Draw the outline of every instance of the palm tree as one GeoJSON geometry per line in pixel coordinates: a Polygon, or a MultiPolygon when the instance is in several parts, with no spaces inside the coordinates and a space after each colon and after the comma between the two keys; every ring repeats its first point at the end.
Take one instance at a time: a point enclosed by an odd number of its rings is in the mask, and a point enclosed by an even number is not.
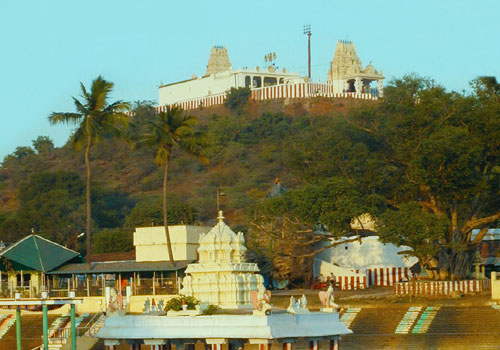
{"type": "Polygon", "coordinates": [[[128,117],[125,113],[130,107],[128,102],[119,101],[109,104],[108,99],[114,84],[103,79],[102,76],[98,76],[92,83],[90,92],[88,92],[83,83],[80,83],[82,95],[80,100],[74,97],[73,98],[77,113],[54,112],[48,117],[50,124],[73,124],[78,126],[73,134],[70,141],[77,150],[81,150],[85,146],[86,186],[86,212],[87,216],[86,225],[86,243],[87,249],[86,260],[89,265],[91,261],[91,207],[90,184],[91,172],[89,158],[91,146],[97,143],[102,136],[112,134],[116,134],[120,133],[119,125],[126,125],[128,117]]]}
{"type": "Polygon", "coordinates": [[[207,158],[203,156],[203,143],[202,145],[203,136],[201,133],[197,133],[194,128],[197,123],[196,117],[184,114],[182,110],[176,106],[168,106],[165,112],[157,113],[155,119],[148,123],[150,128],[149,132],[143,135],[137,145],[139,147],[147,147],[155,150],[155,156],[154,160],[157,165],[164,168],[163,181],[163,214],[166,239],[170,262],[174,261],[168,225],[167,208],[167,196],[168,168],[173,149],[177,148],[181,149],[191,155],[195,156],[204,162],[207,158]]]}

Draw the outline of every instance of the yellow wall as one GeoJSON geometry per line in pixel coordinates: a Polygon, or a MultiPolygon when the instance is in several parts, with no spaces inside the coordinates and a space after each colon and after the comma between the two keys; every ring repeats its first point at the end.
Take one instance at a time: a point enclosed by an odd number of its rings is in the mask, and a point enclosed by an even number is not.
{"type": "MultiPolygon", "coordinates": [[[[497,276],[497,272],[492,271],[491,274],[491,291],[492,299],[495,300],[500,300],[500,280],[497,280],[497,276]]],[[[500,273],[499,275],[498,277],[500,277],[500,273]]]]}
{"type": "MultiPolygon", "coordinates": [[[[136,262],[147,261],[168,261],[169,257],[166,240],[165,231],[164,226],[157,226],[155,227],[138,227],[134,233],[134,244],[136,252],[136,262]]],[[[191,260],[197,260],[196,250],[198,246],[198,241],[201,233],[205,233],[209,231],[210,227],[200,226],[174,225],[176,226],[169,226],[169,232],[171,240],[174,260],[178,261],[191,260]]]]}
{"type": "Polygon", "coordinates": [[[83,297],[83,303],[81,304],[76,305],[76,309],[77,313],[96,313],[101,312],[105,310],[105,297],[83,297]]]}

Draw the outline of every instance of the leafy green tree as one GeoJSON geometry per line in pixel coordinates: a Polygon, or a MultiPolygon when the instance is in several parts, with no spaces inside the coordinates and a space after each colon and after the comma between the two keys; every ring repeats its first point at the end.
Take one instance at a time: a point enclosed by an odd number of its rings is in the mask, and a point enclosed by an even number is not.
{"type": "Polygon", "coordinates": [[[44,172],[32,175],[29,180],[22,183],[19,188],[19,194],[20,208],[17,213],[17,217],[20,236],[27,234],[33,229],[36,233],[62,244],[66,244],[71,239],[70,235],[80,233],[79,229],[80,223],[83,223],[83,217],[79,215],[80,209],[84,204],[84,200],[85,184],[78,174],[71,172],[60,171],[58,172],[44,172]]]}
{"type": "Polygon", "coordinates": [[[129,104],[122,101],[108,102],[109,96],[113,87],[113,83],[105,80],[99,75],[92,83],[91,89],[89,92],[81,82],[82,99],[73,98],[77,113],[72,113],[54,112],[49,117],[50,124],[58,124],[60,123],[77,125],[77,129],[72,136],[71,142],[78,151],[85,147],[86,185],[86,208],[87,220],[86,225],[87,255],[86,260],[90,264],[91,252],[91,201],[90,184],[91,180],[90,157],[90,152],[92,145],[96,144],[102,136],[113,134],[118,134],[121,132],[120,127],[126,125],[128,117],[125,113],[129,108],[129,104]]]}
{"type": "Polygon", "coordinates": [[[39,136],[34,140],[32,142],[33,146],[37,152],[39,154],[44,153],[48,153],[54,150],[54,144],[52,140],[47,136],[39,136]]]}
{"type": "Polygon", "coordinates": [[[17,147],[13,154],[15,158],[19,161],[21,161],[25,158],[29,156],[31,156],[35,154],[34,150],[30,147],[22,146],[18,146],[20,147],[17,147]]]}
{"type": "Polygon", "coordinates": [[[248,87],[242,87],[236,88],[232,87],[227,94],[225,102],[225,106],[229,108],[233,112],[239,114],[243,113],[245,107],[247,106],[251,96],[251,89],[248,87]]]}
{"type": "Polygon", "coordinates": [[[110,229],[103,229],[97,232],[93,241],[93,245],[92,250],[97,254],[102,253],[125,252],[131,251],[134,248],[133,243],[132,230],[125,230],[121,228],[112,228],[110,229]]]}
{"type": "MultiPolygon", "coordinates": [[[[352,235],[351,222],[353,218],[376,209],[372,207],[373,199],[361,196],[354,185],[342,177],[334,177],[322,181],[317,184],[310,184],[286,192],[282,195],[274,198],[268,199],[254,208],[248,236],[248,244],[250,249],[264,256],[264,260],[272,263],[272,274],[274,278],[291,280],[297,284],[310,283],[312,279],[312,269],[315,256],[322,251],[339,244],[333,239],[352,235]]],[[[359,239],[355,236],[352,240],[359,239]]]]}
{"type": "Polygon", "coordinates": [[[351,115],[349,124],[365,134],[364,142],[370,151],[366,156],[380,165],[378,174],[368,178],[377,181],[386,173],[390,175],[384,186],[374,187],[378,194],[385,198],[388,210],[379,223],[381,238],[397,244],[405,243],[413,247],[413,252],[430,271],[435,271],[434,278],[463,278],[468,275],[476,247],[489,228],[495,225],[500,217],[500,142],[497,136],[500,132],[500,105],[495,88],[481,80],[474,82],[475,94],[465,95],[447,91],[432,81],[414,76],[408,76],[396,80],[387,88],[383,102],[371,110],[351,115]],[[471,241],[471,234],[473,229],[480,229],[479,234],[471,241]]]}
{"type": "MultiPolygon", "coordinates": [[[[156,225],[163,221],[162,198],[153,197],[153,198],[143,200],[137,203],[128,216],[126,220],[126,226],[132,229],[136,227],[140,227],[156,225]]],[[[185,203],[175,200],[168,201],[167,214],[170,224],[177,225],[181,224],[192,225],[197,221],[198,214],[195,208],[185,203]]]]}
{"type": "Polygon", "coordinates": [[[178,149],[182,150],[188,154],[194,155],[202,160],[206,160],[203,154],[203,135],[196,132],[195,127],[197,123],[197,119],[193,116],[185,114],[181,109],[175,106],[168,106],[165,112],[161,112],[156,115],[154,119],[149,122],[150,129],[147,133],[143,134],[141,140],[137,143],[138,147],[147,147],[155,150],[155,156],[154,160],[156,164],[164,169],[163,180],[163,218],[170,261],[173,262],[173,255],[168,225],[167,200],[167,191],[169,163],[174,149],[178,149]]]}

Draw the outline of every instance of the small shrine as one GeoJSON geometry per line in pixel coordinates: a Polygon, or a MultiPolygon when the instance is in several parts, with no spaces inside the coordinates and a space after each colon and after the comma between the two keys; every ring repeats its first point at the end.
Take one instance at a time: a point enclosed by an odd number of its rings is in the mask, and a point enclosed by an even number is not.
{"type": "Polygon", "coordinates": [[[272,293],[264,288],[263,279],[256,264],[247,262],[245,242],[242,232],[235,233],[225,224],[223,214],[219,212],[218,222],[208,233],[200,235],[198,251],[199,262],[188,265],[181,292],[185,296],[192,296],[200,301],[193,311],[187,308],[187,304],[183,304],[183,310],[177,311],[170,310],[164,316],[163,303],[156,305],[147,298],[143,315],[111,315],[97,334],[98,338],[104,339],[104,343],[108,350],[116,350],[124,343],[128,344],[132,350],[140,349],[144,345],[149,345],[153,349],[171,349],[173,344],[178,349],[195,349],[201,340],[205,349],[216,350],[228,349],[253,350],[270,350],[274,349],[297,350],[305,349],[320,350],[324,349],[339,350],[339,336],[352,333],[340,320],[338,311],[333,298],[333,286],[319,294],[322,306],[321,312],[310,312],[305,294],[297,300],[291,296],[289,306],[287,310],[274,308],[271,302],[272,293]],[[202,314],[208,303],[222,307],[214,314],[202,314]],[[230,309],[248,309],[235,311],[230,309]]]}
{"type": "Polygon", "coordinates": [[[202,303],[213,304],[225,309],[248,308],[253,307],[251,292],[261,290],[263,286],[263,278],[259,273],[258,264],[246,262],[246,253],[245,240],[242,232],[234,233],[229,226],[225,224],[222,211],[220,211],[217,224],[207,233],[200,236],[198,250],[199,262],[188,265],[180,294],[197,298],[202,303]]]}

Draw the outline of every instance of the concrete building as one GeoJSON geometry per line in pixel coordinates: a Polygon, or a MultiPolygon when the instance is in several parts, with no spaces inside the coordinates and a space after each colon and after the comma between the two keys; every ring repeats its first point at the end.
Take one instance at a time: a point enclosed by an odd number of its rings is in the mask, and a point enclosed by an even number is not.
{"type": "Polygon", "coordinates": [[[297,73],[290,73],[283,69],[278,71],[272,65],[264,68],[258,67],[251,69],[245,68],[236,70],[232,68],[226,48],[217,46],[212,48],[205,75],[201,77],[194,76],[190,79],[160,86],[159,91],[159,106],[177,104],[186,100],[196,99],[204,97],[225,95],[231,88],[247,87],[256,88],[295,83],[304,82],[304,78],[297,73]]]}
{"type": "MultiPolygon", "coordinates": [[[[135,262],[169,261],[169,256],[164,226],[156,226],[154,227],[143,227],[137,228],[133,235],[133,243],[135,247],[135,262]]],[[[200,235],[209,231],[210,227],[181,225],[169,226],[169,230],[174,258],[175,261],[193,261],[198,259],[197,252],[198,242],[200,235]]]]}
{"type": "Polygon", "coordinates": [[[227,93],[232,88],[249,87],[252,91],[252,98],[256,100],[299,98],[307,98],[320,96],[334,98],[345,98],[376,99],[383,94],[383,82],[384,76],[374,68],[371,64],[363,68],[352,42],[339,41],[327,76],[327,84],[314,82],[298,73],[289,72],[284,68],[278,70],[272,63],[265,67],[234,69],[231,64],[226,47],[218,46],[212,47],[205,74],[201,77],[194,75],[189,79],[159,86],[159,111],[163,106],[176,104],[184,109],[191,109],[223,104],[227,93]],[[376,87],[370,86],[373,81],[378,82],[376,87]]]}

